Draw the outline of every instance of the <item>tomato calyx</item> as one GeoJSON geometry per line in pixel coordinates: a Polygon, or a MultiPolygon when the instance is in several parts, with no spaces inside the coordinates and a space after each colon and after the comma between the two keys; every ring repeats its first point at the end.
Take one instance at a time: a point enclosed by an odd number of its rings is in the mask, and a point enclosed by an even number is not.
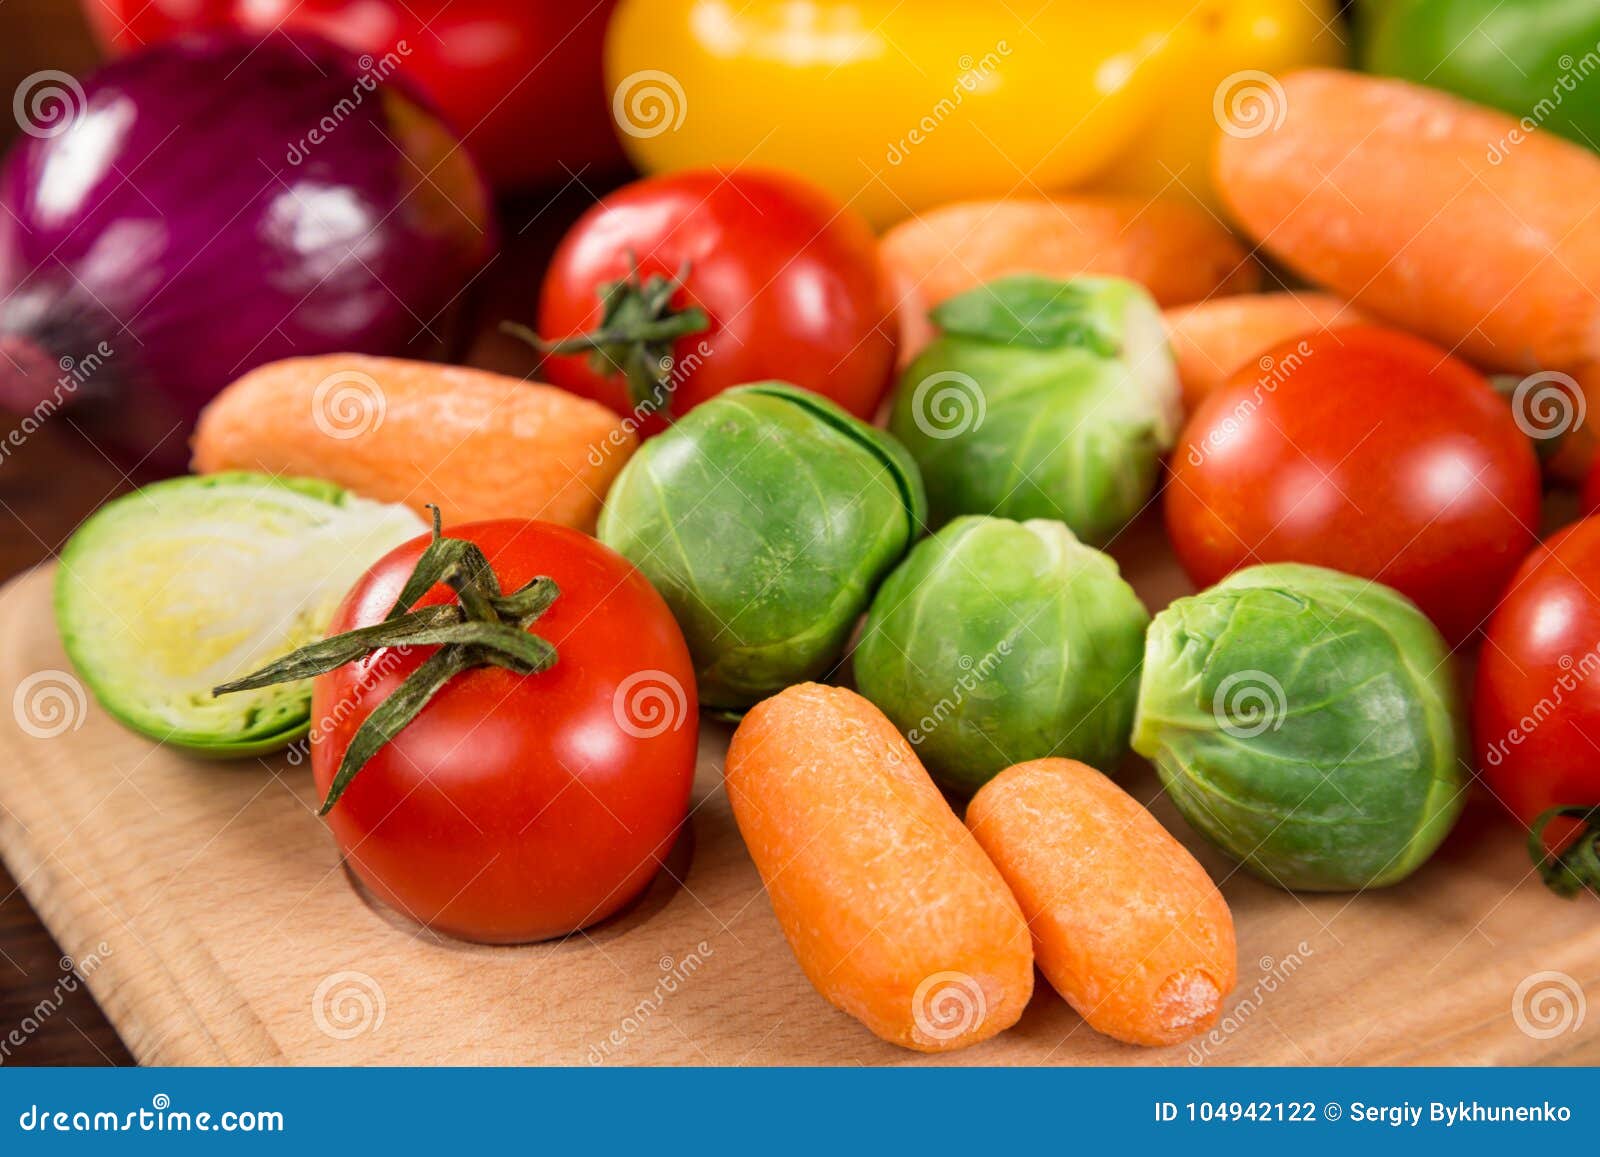
{"type": "Polygon", "coordinates": [[[1551,808],[1540,814],[1531,827],[1528,843],[1529,851],[1547,887],[1559,895],[1571,898],[1587,889],[1600,895],[1600,806],[1560,806],[1551,808]],[[1558,817],[1576,821],[1582,826],[1578,833],[1558,852],[1549,852],[1544,833],[1549,823],[1558,817]]]}
{"type": "Polygon", "coordinates": [[[476,543],[443,537],[439,508],[429,505],[433,518],[432,539],[382,623],[341,633],[290,652],[257,672],[214,688],[213,696],[321,675],[384,648],[439,647],[366,717],[349,744],[318,813],[325,817],[366,762],[415,719],[432,698],[456,676],[474,667],[497,666],[525,676],[549,669],[558,659],[554,645],[527,630],[554,602],[561,592],[553,579],[539,575],[512,594],[504,594],[486,557],[476,543]],[[455,592],[459,602],[413,609],[415,603],[441,582],[455,592]]]}
{"type": "Polygon", "coordinates": [[[523,340],[546,356],[588,354],[590,367],[600,375],[622,374],[627,384],[630,400],[641,417],[667,410],[676,383],[674,343],[680,338],[705,331],[710,323],[706,312],[697,306],[676,309],[670,301],[690,273],[688,261],[671,277],[655,274],[642,278],[635,259],[628,275],[598,287],[603,310],[599,326],[591,332],[553,341],[547,341],[526,326],[510,322],[502,323],[503,330],[523,340]]]}

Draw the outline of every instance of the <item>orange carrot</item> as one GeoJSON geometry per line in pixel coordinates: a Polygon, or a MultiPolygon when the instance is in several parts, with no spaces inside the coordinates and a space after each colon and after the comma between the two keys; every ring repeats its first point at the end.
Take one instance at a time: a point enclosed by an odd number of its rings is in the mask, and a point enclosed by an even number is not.
{"type": "Polygon", "coordinates": [[[1253,137],[1219,137],[1215,171],[1223,199],[1245,229],[1291,268],[1376,316],[1433,339],[1487,368],[1513,371],[1566,370],[1600,356],[1600,304],[1591,288],[1600,264],[1600,156],[1543,131],[1527,131],[1512,117],[1421,86],[1342,71],[1309,70],[1282,77],[1281,125],[1253,137]]]}
{"type": "Polygon", "coordinates": [[[1017,765],[1000,773],[972,798],[966,823],[1011,887],[1029,921],[1039,966],[1056,991],[1096,1030],[1129,1043],[1154,1046],[1175,1044],[1211,1027],[1236,979],[1236,951],[1231,911],[1205,871],[1144,807],[1098,771],[1074,761],[1050,757],[1017,765]]]}
{"type": "Polygon", "coordinates": [[[1276,292],[1222,297],[1165,310],[1166,327],[1182,383],[1185,410],[1190,410],[1235,373],[1267,351],[1300,334],[1313,332],[1339,325],[1364,323],[1366,319],[1353,307],[1331,294],[1276,292]]]}
{"type": "Polygon", "coordinates": [[[440,505],[446,524],[505,517],[539,518],[592,532],[606,488],[637,445],[633,434],[612,410],[553,387],[473,369],[404,360],[344,354],[279,361],[257,368],[227,387],[203,412],[193,442],[193,468],[200,473],[241,470],[323,478],[371,498],[421,507],[430,502],[440,505]]]}
{"type": "Polygon", "coordinates": [[[1031,272],[1061,278],[1087,273],[1127,277],[1145,286],[1162,306],[1180,305],[1220,293],[1247,292],[1259,286],[1259,270],[1245,251],[1211,215],[1188,203],[1137,198],[1083,197],[960,202],[926,212],[896,225],[883,236],[879,247],[898,294],[902,360],[907,363],[933,336],[926,312],[951,296],[1010,273],[1031,272]]]}
{"type": "Polygon", "coordinates": [[[885,1040],[926,1053],[959,1048],[987,1039],[1015,1023],[1033,991],[1033,956],[1022,914],[999,874],[948,806],[901,733],[867,700],[847,689],[802,683],[752,708],[733,735],[726,762],[726,786],[737,824],[769,894],[776,916],[805,974],[822,995],[885,1040]]]}

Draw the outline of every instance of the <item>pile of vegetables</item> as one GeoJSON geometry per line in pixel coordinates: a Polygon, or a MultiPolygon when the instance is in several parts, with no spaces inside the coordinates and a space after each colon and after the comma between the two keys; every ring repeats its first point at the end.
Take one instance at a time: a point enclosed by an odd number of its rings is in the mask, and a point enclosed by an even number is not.
{"type": "MultiPolygon", "coordinates": [[[[604,195],[566,234],[524,316],[499,319],[526,343],[530,380],[402,357],[492,249],[486,193],[450,130],[394,80],[277,181],[242,163],[203,183],[171,170],[152,226],[111,174],[162,148],[163,109],[202,73],[234,68],[245,78],[188,118],[219,157],[296,134],[352,82],[353,26],[328,43],[215,32],[128,54],[91,80],[75,124],[17,147],[0,176],[0,402],[26,413],[44,397],[55,361],[106,341],[118,352],[83,401],[144,452],[193,425],[192,470],[106,505],[61,552],[55,612],[69,656],[108,713],[141,734],[204,756],[260,755],[308,733],[320,809],[351,869],[375,896],[432,930],[508,944],[568,935],[622,911],[656,878],[690,812],[702,707],[736,722],[722,776],[735,821],[801,969],[823,997],[887,1041],[930,1053],[978,1044],[1015,1025],[1033,996],[1034,968],[1097,1031],[1134,1045],[1170,1046],[1216,1024],[1238,976],[1234,919],[1206,867],[1117,781],[1132,751],[1149,761],[1192,834],[1272,886],[1361,893],[1423,873],[1481,782],[1521,824],[1547,884],[1571,895],[1600,881],[1600,516],[1538,541],[1546,487],[1584,480],[1600,508],[1585,389],[1600,362],[1600,168],[1582,101],[1543,128],[1395,75],[1482,97],[1485,76],[1449,49],[1462,5],[1358,5],[1362,57],[1385,78],[1344,71],[1320,31],[1336,5],[1263,2],[1253,22],[1210,5],[1059,5],[955,79],[962,117],[912,118],[944,97],[938,75],[869,49],[879,35],[932,55],[982,42],[990,11],[747,4],[710,40],[693,4],[619,2],[606,46],[623,144],[650,176],[604,195]],[[1167,606],[1146,606],[1111,554],[1154,505],[1190,588],[1167,606]],[[625,84],[667,62],[666,130],[640,129],[625,84]],[[1254,68],[1281,99],[1241,125],[1224,83],[1254,68]],[[1005,197],[1016,177],[973,154],[975,132],[1050,194],[1005,197]],[[799,92],[849,108],[822,133],[792,110],[799,92]],[[683,134],[670,101],[738,86],[749,100],[700,100],[683,134]],[[887,139],[898,152],[861,190],[863,158],[887,139]],[[1478,650],[1470,707],[1456,680],[1457,655],[1478,650]],[[397,177],[397,160],[429,171],[427,196],[397,177]],[[822,19],[872,12],[857,40],[822,19]],[[1067,33],[1080,68],[1040,49],[1067,33]]],[[[1547,0],[1535,65],[1596,34],[1591,13],[1547,0]]],[[[459,118],[470,105],[422,57],[402,70],[459,118]]],[[[270,7],[215,4],[207,21],[247,25],[270,7]]]]}

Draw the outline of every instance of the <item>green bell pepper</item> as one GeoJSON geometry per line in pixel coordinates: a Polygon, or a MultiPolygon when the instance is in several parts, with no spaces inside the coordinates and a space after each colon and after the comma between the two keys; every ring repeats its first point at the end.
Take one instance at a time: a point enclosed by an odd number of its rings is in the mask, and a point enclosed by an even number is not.
{"type": "Polygon", "coordinates": [[[1357,11],[1359,61],[1366,70],[1440,88],[1523,119],[1525,128],[1540,127],[1600,151],[1600,47],[1600,4],[1589,0],[1362,0],[1357,11]]]}

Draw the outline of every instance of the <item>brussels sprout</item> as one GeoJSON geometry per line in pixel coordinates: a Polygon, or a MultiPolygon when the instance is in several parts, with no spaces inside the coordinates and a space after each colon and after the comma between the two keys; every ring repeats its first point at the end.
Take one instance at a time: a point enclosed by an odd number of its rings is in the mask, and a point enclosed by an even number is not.
{"type": "Polygon", "coordinates": [[[702,404],[639,449],[615,481],[600,516],[598,537],[637,565],[665,597],[683,630],[696,664],[702,705],[739,710],[792,684],[816,678],[833,667],[880,580],[901,558],[925,521],[925,496],[915,465],[898,442],[818,396],[778,382],[733,389],[702,404]]]}
{"type": "Polygon", "coordinates": [[[376,559],[425,530],[421,518],[406,507],[365,500],[324,481],[239,472],[161,480],[107,504],[79,527],[62,552],[54,593],[56,619],[67,655],[106,711],[125,726],[159,742],[218,758],[257,755],[285,746],[310,728],[310,679],[219,698],[212,689],[322,636],[347,590],[376,559]]]}
{"type": "Polygon", "coordinates": [[[1086,542],[1103,543],[1144,506],[1157,483],[1161,457],[1173,444],[1181,417],[1178,377],[1157,305],[1140,286],[1120,279],[1084,277],[1065,282],[1027,275],[1004,278],[945,301],[929,315],[942,332],[901,376],[889,429],[906,444],[922,471],[935,524],[964,513],[1061,520],[1086,542]]]}
{"type": "Polygon", "coordinates": [[[906,733],[934,777],[951,790],[970,794],[1008,765],[1045,756],[1067,756],[1111,772],[1127,753],[1148,613],[1109,556],[1080,543],[1062,523],[1046,520],[1019,522],[989,517],[961,517],[918,545],[878,590],[853,659],[857,687],[906,733]]]}
{"type": "Polygon", "coordinates": [[[1449,654],[1437,630],[1410,601],[1387,587],[1318,567],[1276,563],[1242,570],[1204,593],[1178,600],[1155,618],[1148,635],[1132,746],[1153,761],[1168,792],[1192,826],[1259,875],[1286,888],[1317,891],[1353,890],[1396,883],[1421,865],[1443,840],[1459,813],[1465,785],[1460,757],[1465,748],[1449,654]]]}

